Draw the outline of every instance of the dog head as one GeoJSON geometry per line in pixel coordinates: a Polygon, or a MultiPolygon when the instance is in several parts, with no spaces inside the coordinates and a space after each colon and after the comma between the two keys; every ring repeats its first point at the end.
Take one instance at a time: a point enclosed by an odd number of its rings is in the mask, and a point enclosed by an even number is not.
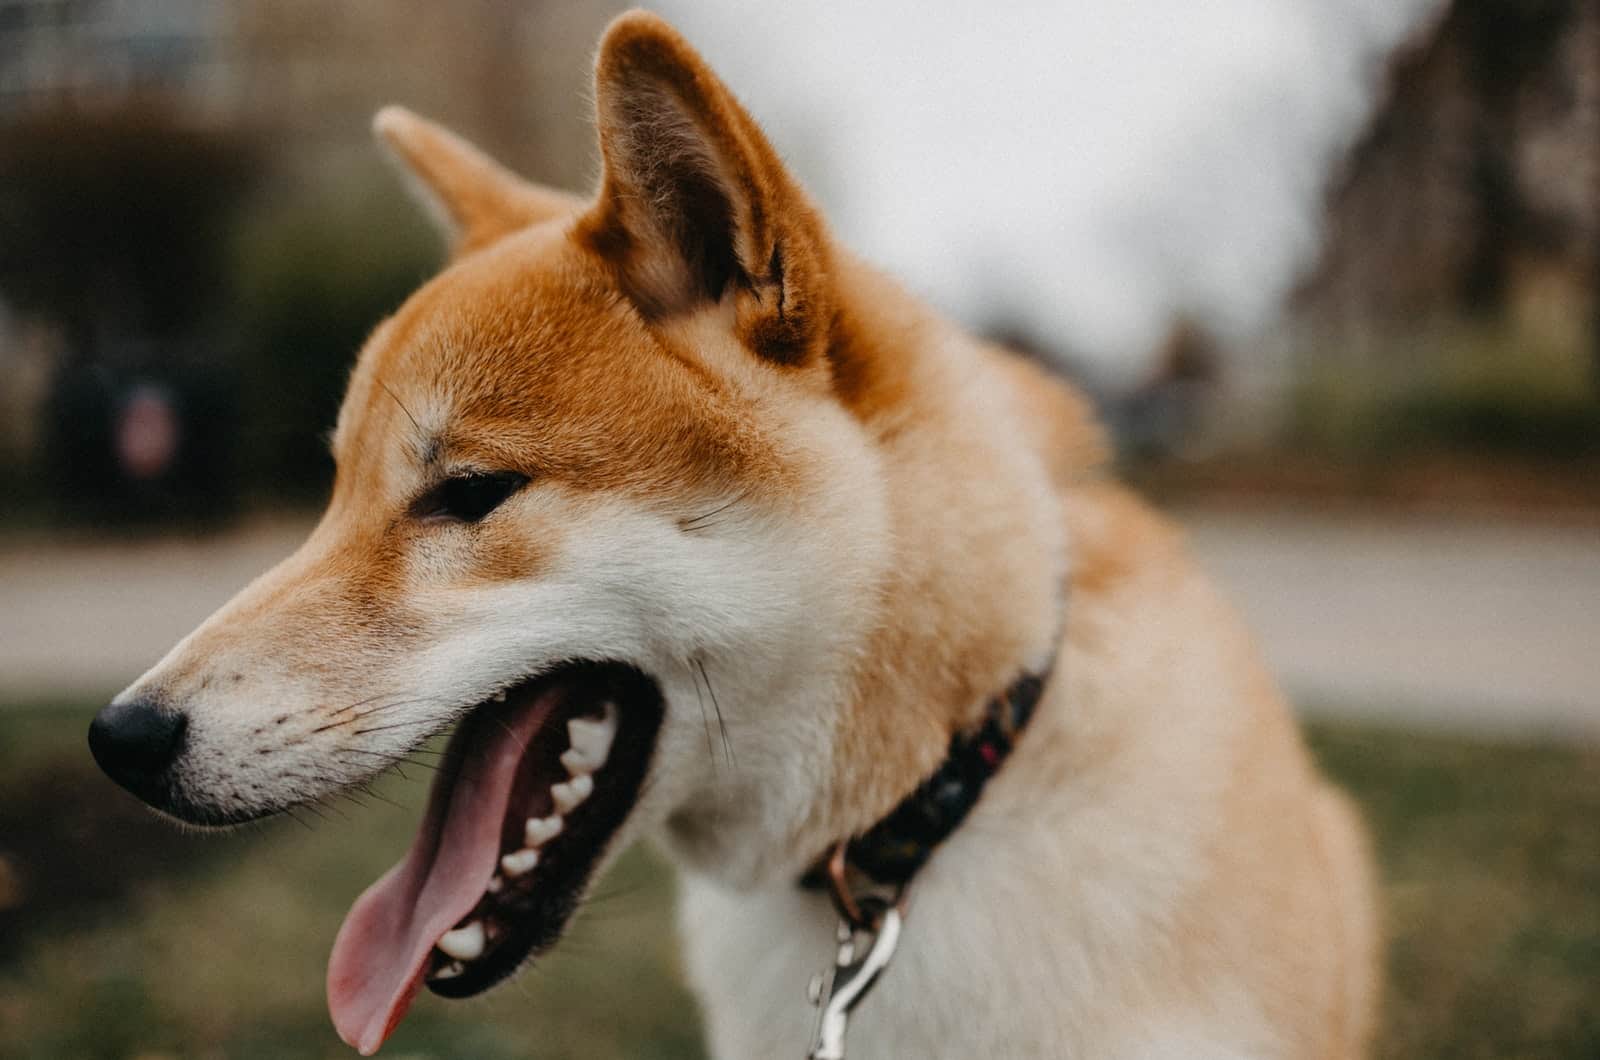
{"type": "Polygon", "coordinates": [[[332,440],[337,472],[328,510],[300,550],[231,600],[103,711],[90,731],[93,752],[112,776],[160,810],[195,825],[223,825],[268,815],[367,780],[452,723],[458,723],[414,848],[350,913],[330,964],[329,993],[339,1031],[365,1052],[380,1045],[422,983],[455,997],[486,989],[558,936],[603,862],[637,832],[657,825],[710,836],[745,859],[744,870],[797,857],[783,842],[826,784],[836,735],[832,706],[872,611],[888,545],[877,450],[839,398],[828,234],[748,114],[676,33],[653,15],[629,14],[609,29],[597,59],[597,106],[605,175],[591,202],[525,184],[450,134],[396,108],[381,112],[375,125],[452,234],[453,261],[372,334],[359,356],[332,440]]]}

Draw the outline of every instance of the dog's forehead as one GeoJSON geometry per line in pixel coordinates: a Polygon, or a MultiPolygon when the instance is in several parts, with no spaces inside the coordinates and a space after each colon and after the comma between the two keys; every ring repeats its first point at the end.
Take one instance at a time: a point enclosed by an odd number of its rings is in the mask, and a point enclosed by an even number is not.
{"type": "Polygon", "coordinates": [[[729,403],[720,380],[689,358],[664,346],[618,290],[603,264],[559,234],[537,231],[513,237],[458,262],[430,281],[375,331],[357,362],[335,434],[334,447],[342,472],[403,491],[423,478],[457,469],[512,469],[627,485],[698,479],[749,462],[748,422],[729,403]]]}
{"type": "Polygon", "coordinates": [[[415,434],[437,446],[483,424],[548,419],[595,385],[622,393],[656,371],[652,338],[612,287],[604,272],[564,240],[542,232],[524,234],[451,265],[417,292],[374,332],[358,358],[336,432],[336,450],[359,435],[394,434],[402,422],[415,434]]]}

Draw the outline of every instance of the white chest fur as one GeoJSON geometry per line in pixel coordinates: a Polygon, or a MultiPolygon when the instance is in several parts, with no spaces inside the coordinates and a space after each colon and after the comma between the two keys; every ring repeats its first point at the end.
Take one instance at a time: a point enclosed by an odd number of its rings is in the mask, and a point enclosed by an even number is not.
{"type": "MultiPolygon", "coordinates": [[[[851,1058],[1082,1056],[1083,1028],[1074,1027],[1066,998],[1086,996],[1093,959],[1070,938],[1066,909],[1041,910],[1053,923],[1029,933],[1027,923],[1035,913],[1017,914],[1016,899],[1034,886],[997,875],[986,882],[966,878],[957,859],[982,840],[972,838],[941,851],[918,878],[902,941],[892,963],[850,1019],[848,1043],[851,1058]]],[[[681,883],[680,922],[690,974],[704,1002],[713,1055],[726,1060],[748,1057],[803,1058],[811,1041],[817,1013],[805,997],[809,978],[832,964],[837,917],[825,896],[789,885],[738,894],[694,876],[681,883]]]]}
{"type": "MultiPolygon", "coordinates": [[[[850,1058],[1122,1058],[1144,1060],[1281,1056],[1256,1004],[1224,974],[1178,988],[1167,929],[1173,905],[1185,888],[1196,835],[1161,835],[1155,844],[1134,843],[1100,813],[1073,814],[1066,791],[1023,818],[982,803],[915,879],[902,938],[893,962],[851,1017],[847,1042],[850,1058]],[[1125,873],[1138,864],[1140,879],[1125,873]]],[[[826,897],[790,882],[739,892],[689,872],[680,883],[680,927],[690,977],[703,1002],[712,1054],[720,1060],[804,1058],[817,1020],[805,990],[812,976],[832,964],[837,917],[826,897]]]]}

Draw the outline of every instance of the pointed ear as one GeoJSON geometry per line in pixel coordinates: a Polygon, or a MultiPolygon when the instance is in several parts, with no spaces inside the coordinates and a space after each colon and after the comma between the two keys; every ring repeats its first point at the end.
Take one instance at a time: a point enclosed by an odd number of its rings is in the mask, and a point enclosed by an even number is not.
{"type": "Polygon", "coordinates": [[[784,365],[819,362],[832,312],[827,282],[827,242],[820,218],[753,120],[699,56],[675,30],[657,16],[635,10],[614,20],[601,42],[596,71],[597,120],[604,170],[598,201],[576,231],[615,268],[620,284],[647,319],[664,317],[734,298],[739,338],[757,354],[784,365]]]}
{"type": "Polygon", "coordinates": [[[376,113],[373,128],[409,177],[411,186],[444,233],[455,256],[481,248],[522,227],[564,215],[575,215],[583,203],[577,197],[526,182],[453,133],[393,104],[376,113]]]}

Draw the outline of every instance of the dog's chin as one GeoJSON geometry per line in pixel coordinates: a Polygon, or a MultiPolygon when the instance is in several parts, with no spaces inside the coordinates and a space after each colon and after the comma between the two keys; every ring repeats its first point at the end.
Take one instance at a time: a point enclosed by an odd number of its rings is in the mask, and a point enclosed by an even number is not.
{"type": "Polygon", "coordinates": [[[472,997],[507,977],[558,940],[643,791],[665,709],[658,683],[630,665],[581,661],[527,680],[473,709],[456,729],[431,794],[428,811],[409,854],[356,902],[339,933],[329,965],[328,994],[335,1025],[347,1042],[366,1052],[376,1048],[399,1021],[421,984],[445,997],[472,997]]]}

